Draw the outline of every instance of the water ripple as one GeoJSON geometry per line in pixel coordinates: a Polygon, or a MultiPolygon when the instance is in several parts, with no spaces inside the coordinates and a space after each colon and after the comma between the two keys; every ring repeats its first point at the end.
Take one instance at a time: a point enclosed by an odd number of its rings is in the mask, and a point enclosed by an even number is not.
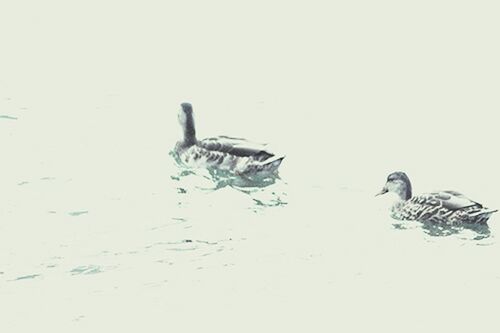
{"type": "Polygon", "coordinates": [[[400,221],[393,224],[393,228],[401,230],[409,230],[420,229],[427,235],[433,237],[445,237],[454,236],[462,240],[470,240],[479,241],[487,239],[491,236],[491,232],[487,224],[479,225],[472,224],[470,225],[449,225],[432,223],[413,221],[400,221]]]}
{"type": "MultiPolygon", "coordinates": [[[[175,186],[177,194],[182,195],[193,193],[212,193],[222,189],[229,188],[236,190],[249,196],[251,200],[249,209],[251,209],[255,212],[267,208],[284,206],[288,204],[286,199],[287,195],[286,188],[288,184],[280,178],[278,174],[266,175],[265,177],[256,175],[250,176],[244,176],[236,175],[228,171],[211,168],[189,169],[179,162],[175,154],[171,153],[174,158],[175,164],[174,174],[170,178],[179,184],[175,186]]],[[[190,198],[181,199],[177,204],[181,206],[189,202],[190,198]]]]}
{"type": "Polygon", "coordinates": [[[28,275],[20,276],[14,279],[14,281],[24,280],[29,279],[33,279],[42,275],[38,274],[30,274],[32,275],[28,275]]]}
{"type": "Polygon", "coordinates": [[[0,119],[16,120],[19,118],[7,115],[0,115],[0,119]]]}
{"type": "Polygon", "coordinates": [[[71,216],[76,216],[74,217],[78,216],[88,214],[88,211],[75,211],[67,213],[71,216]]]}
{"type": "Polygon", "coordinates": [[[82,266],[79,266],[75,268],[70,271],[71,275],[76,275],[85,274],[83,275],[95,274],[103,272],[103,268],[99,266],[95,265],[91,265],[85,266],[86,265],[82,266]]]}

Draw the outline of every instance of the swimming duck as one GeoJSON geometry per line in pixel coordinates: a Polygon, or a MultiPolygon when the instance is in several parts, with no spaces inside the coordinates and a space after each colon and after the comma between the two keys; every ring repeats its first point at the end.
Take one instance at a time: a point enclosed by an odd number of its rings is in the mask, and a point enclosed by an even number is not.
{"type": "Polygon", "coordinates": [[[277,155],[267,150],[265,144],[261,144],[253,143],[244,139],[224,136],[209,138],[202,140],[197,140],[193,115],[193,109],[191,103],[182,103],[178,118],[183,131],[183,139],[177,142],[175,147],[175,151],[182,162],[189,167],[208,167],[228,171],[241,176],[266,176],[276,172],[285,156],[277,155]]]}
{"type": "Polygon", "coordinates": [[[455,191],[443,191],[412,196],[412,187],[408,176],[403,172],[395,172],[390,174],[384,187],[377,195],[381,195],[391,191],[398,195],[400,200],[393,205],[392,210],[392,217],[401,220],[415,220],[423,222],[442,223],[451,225],[470,224],[485,224],[490,217],[496,210],[488,209],[476,202],[455,191]]]}

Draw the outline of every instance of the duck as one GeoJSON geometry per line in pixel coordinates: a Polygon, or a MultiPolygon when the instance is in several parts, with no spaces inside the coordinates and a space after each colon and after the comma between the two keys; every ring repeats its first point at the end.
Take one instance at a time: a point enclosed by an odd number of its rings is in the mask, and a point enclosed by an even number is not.
{"type": "Polygon", "coordinates": [[[192,168],[205,168],[226,171],[239,176],[261,176],[266,177],[277,173],[277,171],[285,156],[273,153],[267,148],[267,144],[254,143],[245,139],[226,136],[211,137],[201,140],[197,140],[193,112],[193,106],[189,103],[182,103],[178,115],[178,119],[182,129],[183,137],[175,145],[174,152],[180,161],[186,166],[192,168]]]}
{"type": "Polygon", "coordinates": [[[409,178],[404,172],[398,171],[390,174],[387,178],[386,184],[376,196],[391,192],[396,193],[399,199],[391,208],[391,214],[393,218],[400,220],[414,220],[422,222],[428,222],[436,224],[456,225],[473,224],[486,224],[491,215],[498,211],[495,209],[488,209],[481,204],[470,199],[458,192],[447,190],[428,193],[412,196],[412,186],[409,178]]]}

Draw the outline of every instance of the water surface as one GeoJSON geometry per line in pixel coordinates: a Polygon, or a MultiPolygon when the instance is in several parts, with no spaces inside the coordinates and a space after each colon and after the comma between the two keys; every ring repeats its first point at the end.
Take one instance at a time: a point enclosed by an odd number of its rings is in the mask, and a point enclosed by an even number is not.
{"type": "Polygon", "coordinates": [[[209,2],[143,2],[120,4],[110,1],[88,2],[80,6],[53,1],[5,4],[0,11],[0,154],[0,332],[178,331],[269,332],[293,331],[362,332],[482,331],[498,333],[497,301],[500,297],[499,216],[492,216],[489,229],[448,228],[391,220],[388,210],[393,197],[374,198],[391,171],[406,170],[417,193],[443,189],[457,190],[492,208],[499,208],[498,109],[499,46],[497,9],[483,5],[437,1],[415,5],[380,2],[254,2],[244,5],[217,0],[209,2]],[[180,136],[176,113],[181,102],[193,102],[198,138],[226,135],[271,143],[286,155],[278,178],[253,185],[217,174],[180,168],[169,153],[180,136]]]}

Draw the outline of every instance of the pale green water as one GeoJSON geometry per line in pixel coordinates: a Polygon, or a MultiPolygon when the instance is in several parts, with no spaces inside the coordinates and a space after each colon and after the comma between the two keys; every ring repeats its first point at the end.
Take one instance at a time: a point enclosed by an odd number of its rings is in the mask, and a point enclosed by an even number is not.
{"type": "MultiPolygon", "coordinates": [[[[334,171],[317,174],[297,170],[292,162],[301,158],[300,151],[292,150],[283,166],[280,179],[265,187],[232,187],[227,179],[216,184],[207,170],[194,172],[179,168],[169,154],[168,143],[154,143],[159,148],[145,152],[140,149],[94,156],[90,148],[82,158],[74,149],[73,162],[64,158],[66,143],[52,145],[57,152],[42,148],[42,142],[23,138],[23,128],[31,115],[25,113],[15,122],[3,123],[3,134],[12,142],[21,142],[38,147],[23,153],[13,150],[6,160],[9,172],[2,173],[1,276],[1,298],[7,316],[2,321],[3,327],[21,330],[36,326],[73,330],[100,329],[101,325],[133,331],[146,323],[159,329],[183,326],[187,331],[219,326],[221,322],[251,330],[261,328],[307,329],[312,321],[319,323],[327,330],[344,327],[362,331],[364,325],[356,320],[361,315],[381,327],[396,329],[404,326],[405,321],[421,320],[423,306],[427,317],[419,329],[431,322],[438,327],[448,327],[449,322],[441,317],[454,315],[454,325],[477,325],[477,320],[464,316],[472,311],[464,304],[474,304],[474,309],[489,313],[495,311],[486,301],[498,296],[499,267],[494,263],[498,250],[496,216],[492,219],[491,234],[486,235],[465,229],[446,237],[438,237],[418,223],[399,223],[389,218],[387,209],[390,199],[373,197],[385,180],[385,173],[365,187],[348,179],[357,179],[345,172],[336,180],[334,171]],[[133,157],[141,154],[140,162],[133,157]],[[15,158],[25,161],[19,165],[15,158]]],[[[121,142],[129,147],[148,144],[147,139],[123,136],[121,142]]],[[[99,146],[108,138],[92,136],[86,144],[99,146]]],[[[482,319],[485,326],[497,325],[493,317],[482,319]]]]}
{"type": "Polygon", "coordinates": [[[409,174],[416,193],[440,189],[456,189],[491,208],[499,208],[498,111],[499,49],[493,41],[499,24],[494,9],[434,2],[417,7],[400,8],[391,3],[328,4],[319,1],[300,5],[259,3],[244,8],[228,2],[118,5],[111,2],[89,3],[81,8],[50,2],[26,7],[13,3],[0,13],[3,50],[0,60],[0,199],[0,332],[47,331],[210,331],[237,332],[306,331],[345,332],[498,331],[497,302],[500,297],[499,216],[492,217],[489,230],[430,229],[418,223],[399,223],[388,216],[391,197],[375,198],[390,171],[403,170],[409,174]],[[264,187],[250,187],[226,179],[215,183],[210,172],[182,170],[169,154],[179,135],[176,111],[183,100],[193,102],[199,137],[230,135],[272,143],[286,154],[278,179],[264,187]]]}

